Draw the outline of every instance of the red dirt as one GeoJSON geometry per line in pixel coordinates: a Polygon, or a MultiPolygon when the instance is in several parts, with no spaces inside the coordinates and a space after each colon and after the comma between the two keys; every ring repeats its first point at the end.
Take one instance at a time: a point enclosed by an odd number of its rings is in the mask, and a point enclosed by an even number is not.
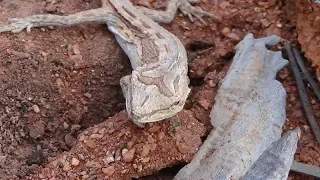
{"type": "MultiPolygon", "coordinates": [[[[176,35],[186,45],[196,40],[216,43],[214,47],[196,52],[189,51],[189,55],[194,55],[195,59],[189,64],[192,90],[184,111],[169,120],[150,124],[144,129],[139,129],[127,120],[124,110],[124,100],[119,84],[120,77],[130,73],[130,64],[127,58],[105,25],[82,25],[70,27],[61,27],[32,29],[30,35],[25,32],[16,34],[8,33],[0,33],[0,177],[7,179],[11,178],[18,179],[67,179],[67,177],[92,178],[128,179],[151,174],[165,167],[187,163],[201,144],[201,140],[212,128],[209,122],[209,116],[220,81],[224,77],[233,56],[233,48],[244,36],[247,32],[252,32],[257,37],[275,34],[287,39],[296,39],[295,22],[287,22],[289,12],[281,1],[255,2],[251,0],[235,0],[229,1],[203,0],[200,5],[209,12],[221,15],[224,23],[218,24],[207,18],[208,27],[197,22],[191,23],[179,13],[171,24],[163,26],[176,35]],[[115,155],[114,163],[111,157],[114,151],[115,155]],[[42,149],[37,151],[37,145],[42,149]]],[[[286,130],[298,126],[302,129],[302,147],[296,152],[296,160],[316,165],[320,163],[320,152],[308,125],[304,118],[292,75],[285,69],[278,75],[288,93],[286,130]]],[[[1,0],[0,5],[0,22],[5,24],[7,17],[23,17],[27,15],[43,13],[68,14],[99,7],[101,0],[74,0],[62,1],[48,0],[44,1],[36,0],[21,1],[17,0],[1,0]]],[[[165,2],[150,0],[152,8],[162,8],[165,2]]],[[[320,104],[309,89],[315,110],[319,110],[320,104]]],[[[290,175],[290,178],[297,178],[302,176],[290,175]]],[[[319,120],[320,114],[315,114],[319,120]]]]}
{"type": "Polygon", "coordinates": [[[320,54],[319,50],[320,46],[320,6],[319,2],[318,4],[312,1],[311,2],[300,0],[296,0],[294,5],[296,10],[297,16],[297,21],[296,23],[298,35],[298,40],[301,45],[302,51],[305,52],[305,55],[309,60],[312,64],[313,67],[315,67],[318,79],[320,79],[320,54]]]}

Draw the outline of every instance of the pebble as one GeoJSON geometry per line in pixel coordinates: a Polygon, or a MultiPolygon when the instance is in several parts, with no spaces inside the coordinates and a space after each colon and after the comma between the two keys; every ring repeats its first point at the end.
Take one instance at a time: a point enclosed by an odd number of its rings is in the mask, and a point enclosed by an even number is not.
{"type": "Polygon", "coordinates": [[[76,43],[73,47],[73,53],[76,55],[80,54],[80,51],[78,43],[77,45],[76,43]]]}
{"type": "Polygon", "coordinates": [[[69,163],[67,162],[66,162],[63,167],[63,169],[66,173],[67,172],[71,170],[71,167],[69,163]]]}
{"type": "Polygon", "coordinates": [[[71,127],[71,133],[74,133],[81,129],[81,125],[75,124],[74,123],[71,127]]]}
{"type": "Polygon", "coordinates": [[[155,141],[155,139],[150,135],[148,135],[147,139],[148,143],[154,143],[155,141]]]}
{"type": "Polygon", "coordinates": [[[261,19],[260,21],[264,27],[269,27],[271,23],[266,19],[261,19]]]}
{"type": "Polygon", "coordinates": [[[39,109],[38,105],[34,105],[30,108],[36,113],[40,113],[40,107],[39,109]]]}
{"type": "Polygon", "coordinates": [[[103,135],[99,134],[91,134],[90,137],[92,139],[99,139],[103,138],[103,135]]]}
{"type": "Polygon", "coordinates": [[[143,146],[143,151],[142,149],[141,156],[143,157],[147,157],[145,156],[149,155],[150,151],[151,151],[151,147],[150,144],[146,144],[144,145],[143,146]]]}
{"type": "Polygon", "coordinates": [[[189,148],[184,144],[183,143],[179,143],[178,142],[177,147],[179,151],[180,152],[184,154],[187,153],[189,148]]]}
{"type": "Polygon", "coordinates": [[[115,161],[114,154],[115,153],[110,153],[109,150],[106,154],[106,156],[103,160],[104,164],[107,165],[110,163],[115,161]]]}
{"type": "Polygon", "coordinates": [[[96,147],[96,145],[95,141],[88,139],[89,140],[85,140],[86,145],[90,148],[92,148],[92,149],[96,147]]]}
{"type": "Polygon", "coordinates": [[[27,161],[26,161],[29,166],[33,164],[35,164],[40,165],[43,161],[43,153],[42,149],[39,149],[33,152],[27,157],[27,161]]]}
{"type": "Polygon", "coordinates": [[[227,35],[226,36],[232,40],[236,41],[240,41],[240,37],[235,33],[230,33],[227,35]]]}
{"type": "Polygon", "coordinates": [[[226,36],[227,35],[232,31],[227,27],[225,27],[224,29],[223,27],[222,34],[226,36]]]}
{"type": "Polygon", "coordinates": [[[131,149],[131,150],[126,152],[126,153],[123,154],[123,160],[126,162],[131,162],[133,160],[135,152],[135,148],[131,149]]]}
{"type": "Polygon", "coordinates": [[[160,127],[159,125],[154,125],[156,124],[152,125],[148,130],[151,134],[152,133],[159,131],[160,127]]]}
{"type": "Polygon", "coordinates": [[[64,139],[66,144],[69,148],[73,148],[71,147],[75,146],[76,142],[77,142],[76,138],[71,134],[73,133],[67,133],[69,134],[65,135],[64,139]]]}
{"type": "Polygon", "coordinates": [[[78,158],[82,160],[85,160],[85,156],[82,154],[78,154],[78,158]]]}
{"type": "Polygon", "coordinates": [[[115,161],[117,161],[121,160],[121,151],[119,148],[115,153],[115,161]]]}
{"type": "Polygon", "coordinates": [[[35,122],[31,125],[28,126],[30,138],[31,136],[34,140],[35,139],[39,138],[43,136],[45,132],[45,126],[43,122],[42,121],[39,121],[35,122]]]}
{"type": "Polygon", "coordinates": [[[57,78],[56,80],[56,84],[59,89],[61,89],[64,85],[64,84],[61,78],[57,78]]]}
{"type": "Polygon", "coordinates": [[[114,174],[115,170],[115,167],[113,166],[108,166],[110,167],[102,168],[102,172],[105,174],[107,175],[105,176],[110,176],[114,174]]]}
{"type": "Polygon", "coordinates": [[[65,122],[63,123],[64,129],[68,129],[69,125],[69,124],[65,122]]]}
{"type": "Polygon", "coordinates": [[[201,100],[200,102],[199,100],[199,105],[206,110],[208,110],[210,106],[210,103],[206,100],[201,100]]]}
{"type": "Polygon", "coordinates": [[[88,93],[84,93],[84,96],[90,99],[91,97],[92,99],[92,94],[87,92],[88,93]]]}
{"type": "Polygon", "coordinates": [[[127,144],[127,148],[131,149],[133,145],[133,141],[129,141],[127,144]]]}
{"type": "Polygon", "coordinates": [[[6,160],[6,156],[0,156],[0,166],[3,166],[5,164],[6,160]]]}
{"type": "Polygon", "coordinates": [[[31,55],[29,53],[14,51],[16,50],[11,50],[11,53],[15,56],[16,56],[21,59],[26,59],[31,58],[31,55]]]}
{"type": "Polygon", "coordinates": [[[164,138],[165,134],[164,132],[159,132],[158,135],[158,140],[162,140],[164,138]]]}
{"type": "Polygon", "coordinates": [[[145,157],[147,158],[143,158],[141,162],[144,163],[145,163],[149,162],[151,158],[149,157],[145,157]]]}
{"type": "Polygon", "coordinates": [[[74,158],[72,158],[71,163],[72,166],[78,166],[80,162],[78,159],[74,158]]]}
{"type": "Polygon", "coordinates": [[[127,169],[122,170],[120,173],[123,174],[127,173],[129,170],[127,169]]]}

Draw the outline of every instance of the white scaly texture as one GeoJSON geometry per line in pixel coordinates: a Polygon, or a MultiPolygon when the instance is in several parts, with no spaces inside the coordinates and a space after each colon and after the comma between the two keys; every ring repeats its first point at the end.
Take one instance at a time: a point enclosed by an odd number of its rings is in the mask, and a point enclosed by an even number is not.
{"type": "Polygon", "coordinates": [[[276,45],[281,39],[276,36],[271,36],[255,40],[252,34],[248,34],[235,48],[236,52],[231,66],[215,98],[215,104],[211,112],[211,123],[214,128],[193,159],[191,163],[182,168],[175,178],[177,180],[204,180],[213,179],[222,180],[238,179],[244,175],[247,171],[271,143],[280,139],[282,128],[286,118],[285,109],[285,103],[286,93],[280,82],[275,79],[276,73],[289,62],[283,59],[280,52],[274,52],[267,49],[265,45],[276,45]]]}
{"type": "Polygon", "coordinates": [[[269,148],[265,151],[248,171],[241,179],[244,180],[287,180],[288,176],[294,157],[297,147],[298,138],[301,132],[299,128],[286,132],[284,136],[277,141],[271,144],[269,148]]]}

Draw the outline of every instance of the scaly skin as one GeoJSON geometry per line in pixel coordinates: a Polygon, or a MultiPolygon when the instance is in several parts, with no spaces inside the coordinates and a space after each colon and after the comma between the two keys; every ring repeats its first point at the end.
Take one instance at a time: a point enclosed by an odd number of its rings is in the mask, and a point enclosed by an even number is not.
{"type": "Polygon", "coordinates": [[[173,18],[178,8],[193,21],[192,15],[201,21],[204,22],[200,15],[215,17],[215,16],[190,5],[191,0],[171,0],[168,5],[167,10],[162,12],[148,9],[141,7],[135,8],[129,0],[102,0],[102,8],[80,12],[75,14],[66,16],[50,15],[36,15],[18,19],[11,19],[8,25],[0,26],[0,32],[10,31],[15,32],[21,32],[25,27],[29,33],[32,27],[71,25],[90,22],[106,23],[109,29],[115,36],[121,47],[130,59],[133,71],[131,75],[123,77],[120,81],[123,93],[126,99],[126,106],[128,114],[136,125],[142,128],[144,123],[159,121],[173,116],[182,110],[190,90],[188,86],[189,80],[187,73],[188,68],[186,51],[180,40],[155,22],[170,22],[173,18]]]}

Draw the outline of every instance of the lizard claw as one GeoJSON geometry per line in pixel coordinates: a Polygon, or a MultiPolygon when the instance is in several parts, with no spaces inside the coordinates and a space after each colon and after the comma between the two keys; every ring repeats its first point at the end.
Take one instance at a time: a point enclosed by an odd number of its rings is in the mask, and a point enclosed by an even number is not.
{"type": "Polygon", "coordinates": [[[212,18],[219,22],[221,21],[221,18],[215,15],[198,8],[197,8],[193,6],[188,2],[185,2],[181,4],[179,8],[182,13],[186,16],[188,16],[188,17],[191,22],[194,22],[194,20],[193,16],[197,19],[202,23],[206,25],[207,23],[203,20],[202,15],[207,16],[212,18]]]}

